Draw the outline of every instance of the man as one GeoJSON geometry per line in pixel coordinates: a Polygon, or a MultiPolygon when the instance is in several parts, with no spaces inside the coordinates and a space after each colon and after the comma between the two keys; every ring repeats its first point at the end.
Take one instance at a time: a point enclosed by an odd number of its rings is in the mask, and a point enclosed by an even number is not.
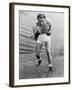
{"type": "Polygon", "coordinates": [[[51,28],[51,23],[47,20],[45,15],[43,14],[38,14],[37,17],[37,22],[35,26],[33,28],[33,34],[34,38],[36,41],[36,57],[38,60],[37,68],[41,63],[43,61],[41,60],[40,53],[43,43],[45,44],[47,54],[49,66],[49,72],[53,73],[51,72],[53,72],[52,66],[52,62],[51,49],[50,51],[51,47],[51,38],[50,37],[52,29],[51,28]]]}

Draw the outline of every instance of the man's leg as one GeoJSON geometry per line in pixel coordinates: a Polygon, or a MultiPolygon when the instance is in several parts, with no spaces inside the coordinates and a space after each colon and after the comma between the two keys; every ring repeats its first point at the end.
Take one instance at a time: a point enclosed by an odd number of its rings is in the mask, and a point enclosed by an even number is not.
{"type": "Polygon", "coordinates": [[[40,53],[42,46],[42,44],[38,43],[36,43],[36,57],[38,60],[37,68],[41,63],[41,60],[40,53]]]}
{"type": "Polygon", "coordinates": [[[53,72],[52,67],[52,62],[51,49],[51,41],[50,40],[47,42],[45,42],[46,50],[48,59],[49,67],[49,71],[53,72]]]}

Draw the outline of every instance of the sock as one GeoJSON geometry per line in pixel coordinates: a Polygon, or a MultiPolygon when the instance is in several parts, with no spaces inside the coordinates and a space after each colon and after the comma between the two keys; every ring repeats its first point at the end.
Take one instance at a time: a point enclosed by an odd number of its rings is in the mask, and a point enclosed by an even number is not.
{"type": "Polygon", "coordinates": [[[52,64],[49,64],[49,67],[52,67],[52,64]]]}

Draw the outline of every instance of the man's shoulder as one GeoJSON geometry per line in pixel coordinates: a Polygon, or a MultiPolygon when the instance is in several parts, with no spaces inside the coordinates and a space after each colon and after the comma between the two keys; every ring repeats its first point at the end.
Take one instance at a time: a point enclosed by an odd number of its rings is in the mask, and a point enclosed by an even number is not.
{"type": "Polygon", "coordinates": [[[47,23],[51,23],[51,20],[47,18],[46,19],[47,23]]]}

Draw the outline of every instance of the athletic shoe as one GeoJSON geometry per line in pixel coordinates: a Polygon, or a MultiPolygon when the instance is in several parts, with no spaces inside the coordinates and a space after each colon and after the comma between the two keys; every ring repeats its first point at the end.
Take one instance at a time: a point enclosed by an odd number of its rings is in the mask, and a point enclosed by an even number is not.
{"type": "Polygon", "coordinates": [[[38,64],[35,66],[39,67],[42,61],[43,60],[38,60],[38,64]]]}
{"type": "Polygon", "coordinates": [[[48,76],[52,76],[53,72],[53,67],[49,67],[48,74],[48,76]]]}

